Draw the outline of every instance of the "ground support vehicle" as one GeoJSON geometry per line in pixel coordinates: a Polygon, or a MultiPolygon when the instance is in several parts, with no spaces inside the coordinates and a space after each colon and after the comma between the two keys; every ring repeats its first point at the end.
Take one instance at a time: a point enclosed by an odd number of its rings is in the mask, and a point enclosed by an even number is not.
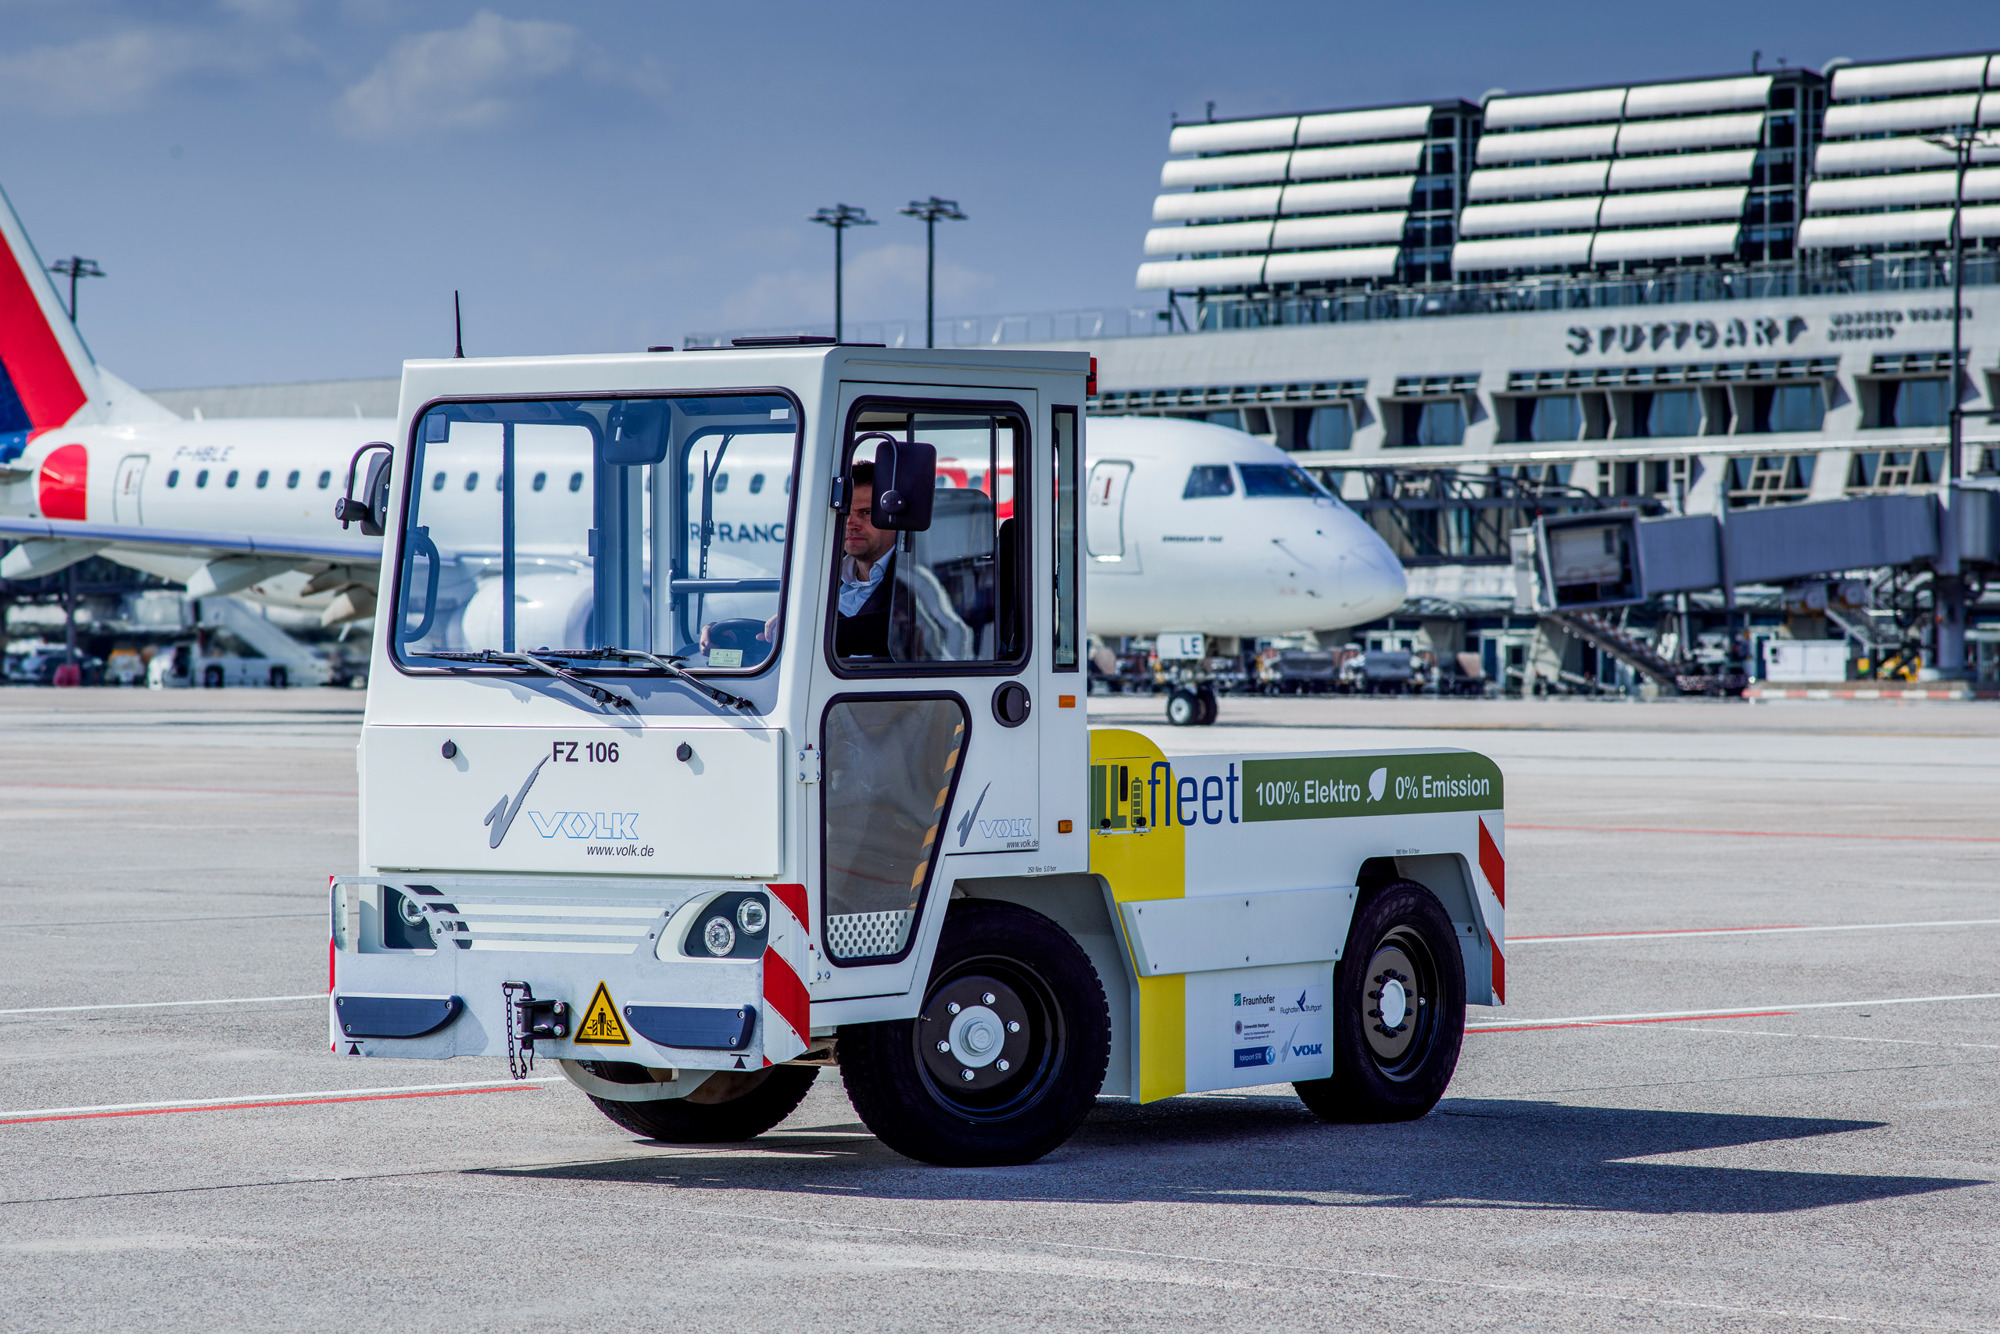
{"type": "Polygon", "coordinates": [[[331,881],[329,1044],[344,1057],[507,1056],[517,1072],[550,1059],[621,1128],[665,1141],[745,1140],[784,1119],[823,1068],[836,1065],[864,1122],[901,1153],[943,1165],[1026,1163],[1062,1144],[1101,1095],[1142,1100],[1285,1080],[1328,1119],[1382,1121],[1423,1115],[1452,1077],[1468,1003],[1500,1003],[1504,986],[1502,775],[1470,751],[1168,756],[1137,732],[1088,729],[1077,514],[1086,358],[1060,353],[803,346],[669,354],[409,363],[397,439],[351,481],[342,515],[388,532],[361,747],[361,868],[331,881]],[[742,498],[777,488],[786,498],[785,523],[756,532],[742,498]],[[944,484],[958,471],[1015,479],[1006,496],[944,484]],[[476,470],[492,488],[432,487],[476,470]],[[577,483],[537,492],[538,474],[577,483]]]}

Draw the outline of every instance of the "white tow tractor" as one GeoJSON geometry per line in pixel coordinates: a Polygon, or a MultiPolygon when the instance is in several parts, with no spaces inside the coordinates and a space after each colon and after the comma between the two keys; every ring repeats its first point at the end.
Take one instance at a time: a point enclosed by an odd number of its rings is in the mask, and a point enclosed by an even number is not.
{"type": "Polygon", "coordinates": [[[1102,1095],[1135,1100],[1288,1081],[1326,1119],[1385,1122],[1427,1113],[1454,1073],[1467,1004],[1503,999],[1502,775],[1486,757],[1456,750],[1167,756],[1139,733],[1087,728],[1079,511],[1087,357],[1071,353],[885,349],[807,343],[669,354],[408,362],[396,441],[357,458],[338,517],[388,534],[362,745],[360,873],[332,878],[330,1042],[350,1057],[507,1056],[518,1076],[543,1057],[627,1131],[671,1142],[744,1140],[776,1125],[835,1064],[863,1121],[893,1149],[939,1165],[1023,1163],[1060,1146],[1102,1095]],[[790,498],[784,523],[747,521],[775,488],[790,498]]]}

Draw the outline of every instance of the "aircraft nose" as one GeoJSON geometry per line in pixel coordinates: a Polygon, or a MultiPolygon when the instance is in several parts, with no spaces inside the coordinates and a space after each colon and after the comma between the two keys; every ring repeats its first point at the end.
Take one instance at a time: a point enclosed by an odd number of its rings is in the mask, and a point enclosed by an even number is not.
{"type": "Polygon", "coordinates": [[[1361,624],[1390,615],[1402,605],[1407,596],[1407,581],[1405,571],[1393,553],[1372,529],[1360,523],[1342,559],[1340,597],[1348,624],[1361,624]]]}

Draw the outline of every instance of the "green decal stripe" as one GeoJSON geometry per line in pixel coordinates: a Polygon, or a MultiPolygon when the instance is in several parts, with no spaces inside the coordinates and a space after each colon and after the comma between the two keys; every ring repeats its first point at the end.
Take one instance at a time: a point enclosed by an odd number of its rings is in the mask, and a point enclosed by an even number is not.
{"type": "Polygon", "coordinates": [[[1248,822],[1503,809],[1503,777],[1493,761],[1474,752],[1255,760],[1243,764],[1243,818],[1248,822]]]}

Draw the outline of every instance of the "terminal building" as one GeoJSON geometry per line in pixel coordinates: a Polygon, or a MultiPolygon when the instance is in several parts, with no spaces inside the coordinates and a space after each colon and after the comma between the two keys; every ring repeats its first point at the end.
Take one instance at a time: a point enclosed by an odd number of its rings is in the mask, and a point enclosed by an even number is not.
{"type": "MultiPolygon", "coordinates": [[[[1412,614],[1373,638],[1401,644],[1422,624],[1441,650],[1482,650],[1496,675],[1541,655],[1546,681],[1618,679],[1615,664],[1551,626],[1515,618],[1509,534],[1536,514],[1611,504],[1654,514],[1698,513],[1937,489],[1947,480],[1950,406],[1960,404],[1968,484],[2000,475],[2000,55],[1982,54],[1702,77],[1673,82],[1516,93],[1393,107],[1320,110],[1173,126],[1136,285],[1166,295],[1169,318],[1151,335],[1061,340],[1099,357],[1099,412],[1199,416],[1274,440],[1372,517],[1411,568],[1412,614]],[[1953,304],[1954,257],[1962,248],[1963,302],[1953,304]],[[1964,345],[1953,391],[1955,325],[1964,345]]],[[[1876,661],[1921,638],[1929,617],[1922,570],[1869,570],[1838,584],[1831,628],[1808,590],[1741,589],[1740,618],[1663,620],[1634,632],[1680,656],[1743,657],[1745,629],[1772,631],[1802,604],[1813,609],[1809,633],[1851,636],[1876,661]]],[[[1988,678],[1999,664],[2000,606],[1977,603],[1967,653],[1988,678]]]]}

